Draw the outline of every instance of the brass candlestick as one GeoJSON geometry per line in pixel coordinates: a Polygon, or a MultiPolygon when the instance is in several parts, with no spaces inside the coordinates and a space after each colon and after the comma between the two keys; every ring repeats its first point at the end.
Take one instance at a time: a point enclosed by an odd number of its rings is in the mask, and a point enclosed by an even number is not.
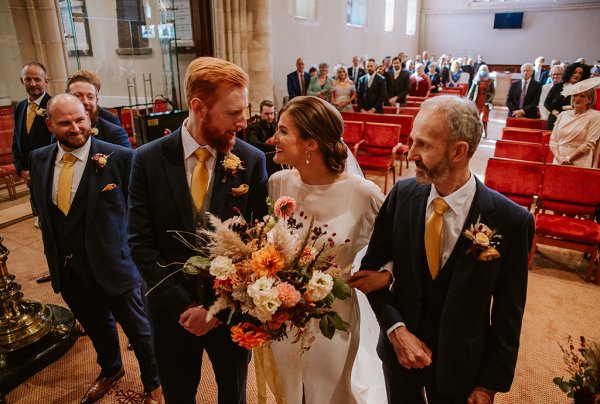
{"type": "Polygon", "coordinates": [[[53,314],[49,307],[40,302],[25,300],[19,284],[14,282],[15,276],[8,272],[6,261],[8,257],[9,251],[2,243],[4,238],[0,237],[0,367],[6,363],[6,354],[32,344],[40,339],[53,329],[53,314]]]}

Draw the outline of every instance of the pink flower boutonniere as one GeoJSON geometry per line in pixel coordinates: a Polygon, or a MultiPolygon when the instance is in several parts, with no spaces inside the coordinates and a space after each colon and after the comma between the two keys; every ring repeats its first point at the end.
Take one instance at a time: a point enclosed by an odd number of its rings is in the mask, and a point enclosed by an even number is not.
{"type": "Polygon", "coordinates": [[[110,155],[111,154],[107,155],[100,153],[95,153],[91,158],[94,162],[96,166],[96,170],[95,171],[97,172],[101,170],[105,167],[108,162],[108,157],[109,159],[110,155]]]}
{"type": "Polygon", "coordinates": [[[229,177],[236,177],[239,170],[245,170],[244,165],[242,161],[234,153],[228,152],[225,156],[222,162],[222,165],[225,170],[226,175],[222,178],[224,183],[228,176],[229,177]]]}
{"type": "Polygon", "coordinates": [[[499,241],[502,239],[502,235],[498,234],[480,221],[479,217],[477,222],[471,225],[468,229],[463,232],[463,235],[472,241],[472,244],[466,252],[466,254],[472,254],[476,257],[478,261],[488,261],[496,259],[500,257],[500,254],[495,247],[499,246],[499,241]]]}

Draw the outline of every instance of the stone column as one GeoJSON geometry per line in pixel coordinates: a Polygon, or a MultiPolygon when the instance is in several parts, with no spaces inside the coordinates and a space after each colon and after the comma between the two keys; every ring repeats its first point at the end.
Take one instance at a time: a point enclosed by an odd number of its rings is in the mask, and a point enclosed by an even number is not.
{"type": "Polygon", "coordinates": [[[271,43],[271,7],[270,0],[213,0],[213,8],[215,51],[215,56],[225,59],[237,64],[247,71],[250,77],[250,101],[253,111],[257,113],[260,102],[265,99],[273,100],[273,89],[271,43]]]}
{"type": "Polygon", "coordinates": [[[17,42],[21,57],[21,64],[31,61],[37,61],[45,65],[48,71],[49,85],[49,93],[54,94],[63,92],[68,74],[67,62],[60,11],[57,0],[9,0],[9,7],[14,24],[17,42]]]}

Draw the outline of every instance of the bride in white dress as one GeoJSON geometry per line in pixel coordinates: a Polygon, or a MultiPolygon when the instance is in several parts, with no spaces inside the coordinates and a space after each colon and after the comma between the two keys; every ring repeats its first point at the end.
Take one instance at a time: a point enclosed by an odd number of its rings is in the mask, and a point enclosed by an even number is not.
{"type": "MultiPolygon", "coordinates": [[[[282,109],[277,131],[273,139],[276,150],[274,161],[279,164],[286,164],[295,168],[277,172],[269,180],[269,195],[275,199],[281,196],[292,196],[297,202],[297,212],[303,211],[308,218],[314,218],[314,225],[328,224],[327,229],[338,244],[343,244],[346,239],[350,240],[348,247],[341,249],[337,257],[338,264],[343,267],[353,262],[358,254],[368,243],[375,218],[384,199],[380,188],[361,176],[349,174],[344,171],[347,155],[347,149],[341,140],[343,121],[338,111],[328,103],[316,97],[296,97],[282,109]]],[[[293,337],[272,344],[272,349],[287,404],[301,404],[304,396],[305,404],[337,403],[341,404],[360,403],[385,403],[385,390],[380,361],[375,353],[375,344],[379,332],[372,313],[365,313],[361,316],[370,320],[370,324],[365,328],[370,341],[361,341],[358,359],[359,343],[361,318],[360,310],[370,310],[369,304],[359,306],[355,292],[351,298],[334,302],[334,308],[343,319],[351,325],[349,333],[337,331],[331,341],[320,333],[317,320],[313,320],[314,341],[310,349],[301,355],[298,343],[292,343],[293,337]]]]}

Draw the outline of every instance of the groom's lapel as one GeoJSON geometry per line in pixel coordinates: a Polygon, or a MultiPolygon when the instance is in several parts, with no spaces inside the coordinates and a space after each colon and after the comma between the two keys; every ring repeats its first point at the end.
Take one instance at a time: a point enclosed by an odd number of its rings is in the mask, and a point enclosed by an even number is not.
{"type": "Polygon", "coordinates": [[[430,186],[426,187],[421,187],[418,193],[414,195],[410,203],[409,222],[409,229],[412,229],[413,235],[410,239],[411,249],[413,256],[413,275],[415,282],[415,286],[419,294],[418,297],[419,301],[422,288],[422,275],[423,271],[427,270],[426,265],[424,246],[425,215],[427,198],[430,192],[430,186]]]}

